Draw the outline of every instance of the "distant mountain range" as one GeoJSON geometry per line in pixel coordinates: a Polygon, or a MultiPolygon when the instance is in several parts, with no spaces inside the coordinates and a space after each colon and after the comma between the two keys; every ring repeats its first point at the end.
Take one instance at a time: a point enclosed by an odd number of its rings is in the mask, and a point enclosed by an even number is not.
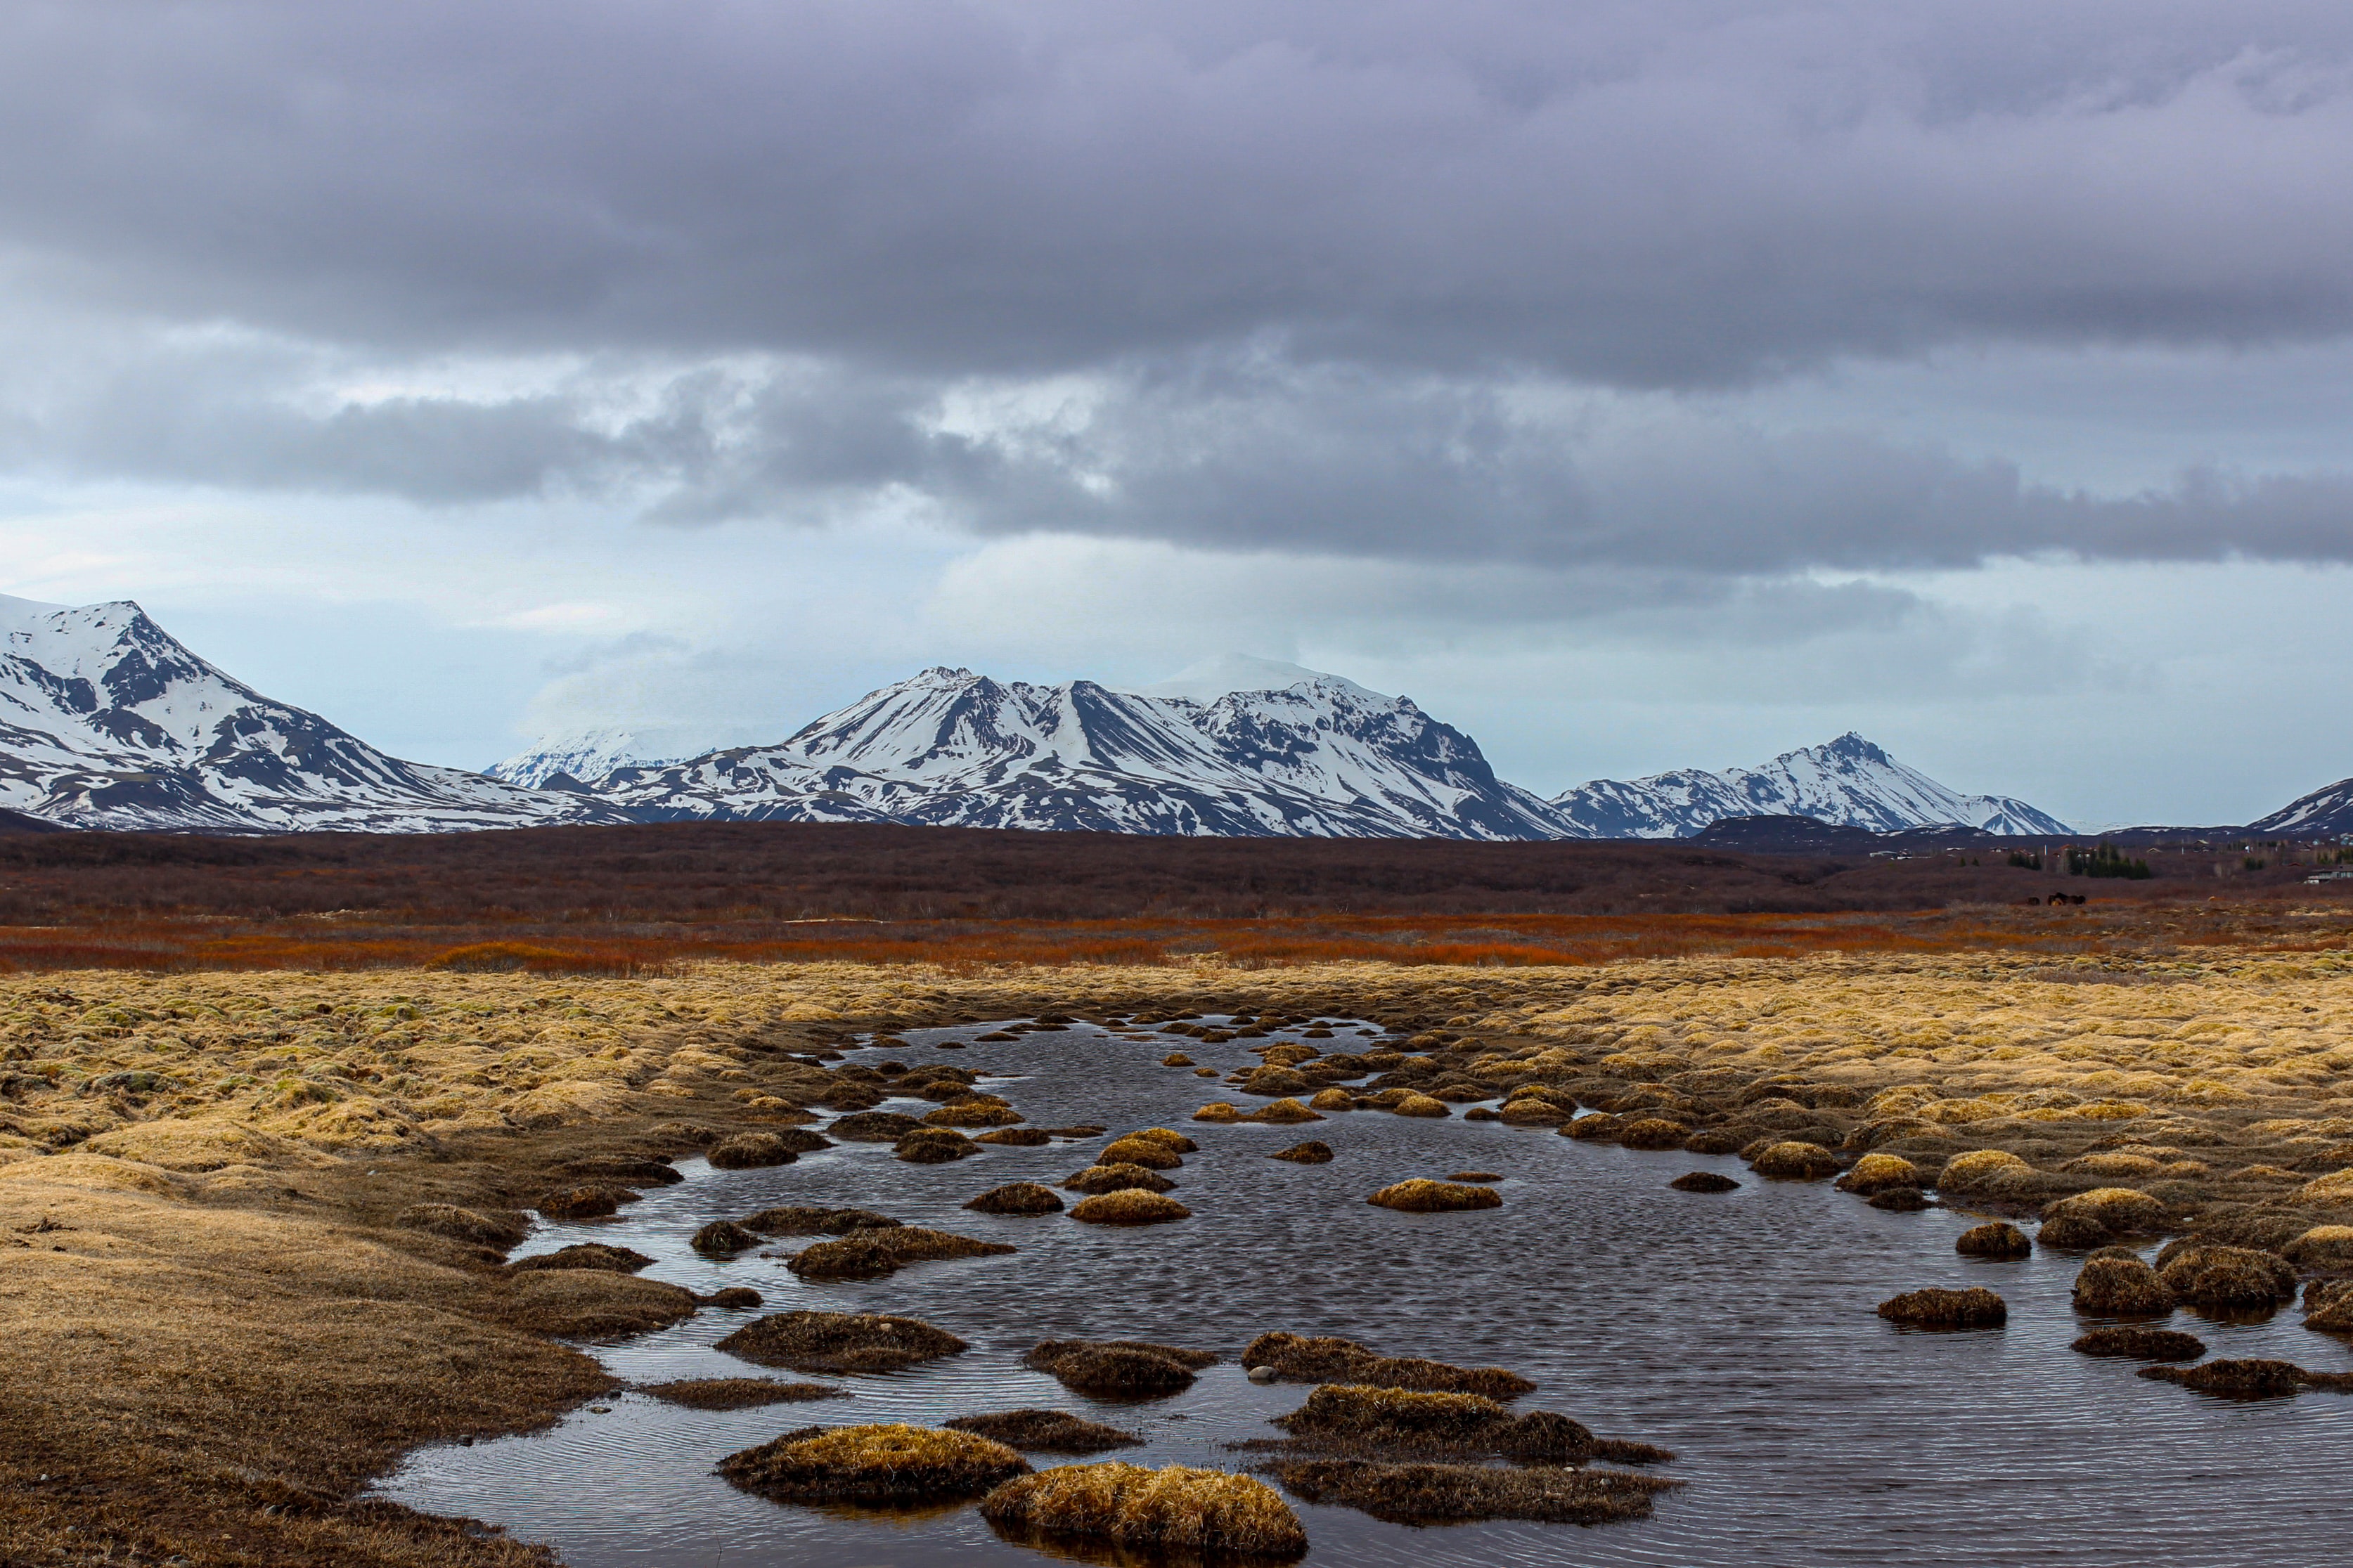
{"type": "MultiPolygon", "coordinates": [[[[1795,816],[1875,834],[1953,826],[1998,835],[2070,836],[2067,824],[2016,798],[1951,791],[1852,732],[1752,769],[1672,772],[1630,781],[1594,781],[1549,800],[1497,778],[1474,741],[1400,697],[1382,696],[1341,678],[1264,660],[1228,660],[1138,692],[1083,681],[1036,686],[939,667],[869,694],[772,745],[734,747],[684,759],[645,758],[630,732],[605,729],[543,744],[479,774],[393,759],[316,715],[271,700],[196,657],[129,601],[70,608],[0,596],[0,811],[71,826],[216,831],[450,831],[508,826],[699,819],[899,823],[1182,835],[1555,839],[1690,837],[1727,818],[1795,816]]],[[[2256,828],[2311,834],[2353,831],[2353,780],[2267,816],[2256,828]]]]}

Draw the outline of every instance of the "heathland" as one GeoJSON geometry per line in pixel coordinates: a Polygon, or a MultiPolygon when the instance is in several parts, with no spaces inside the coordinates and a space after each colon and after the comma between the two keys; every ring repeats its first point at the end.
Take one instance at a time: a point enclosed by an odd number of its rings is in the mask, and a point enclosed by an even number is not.
{"type": "MultiPolygon", "coordinates": [[[[601,1163],[685,1155],[733,1132],[800,1126],[861,1092],[825,1055],[855,1034],[991,1019],[1247,1014],[1365,1017],[1389,1032],[1398,1076],[1458,1106],[1538,1088],[1602,1115],[1592,1132],[1731,1150],[1791,1141],[1828,1152],[1834,1170],[1882,1154],[1991,1214],[2025,1217],[2073,1194],[2125,1187],[2146,1194],[2166,1228],[2275,1249],[2353,1211],[2353,906],[2295,886],[2214,900],[2187,876],[2060,908],[2021,900],[2084,883],[2013,869],[1947,865],[1934,873],[2009,894],[1913,910],[1583,915],[1366,892],[1371,913],[1311,909],[1288,917],[1356,945],[1337,963],[1248,947],[1265,917],[1102,906],[1030,920],[971,921],[971,942],[856,953],[860,962],[708,962],[711,931],[764,898],[759,921],[807,919],[757,866],[672,872],[717,892],[699,935],[684,907],[600,934],[565,931],[564,892],[522,910],[533,879],[487,867],[473,922],[454,920],[464,879],[324,866],[277,845],[197,846],[221,862],[89,858],[86,879],[19,859],[5,874],[16,909],[0,985],[0,1315],[12,1372],[0,1384],[0,1561],[360,1564],[535,1561],[537,1549],[363,1498],[364,1486],[415,1445],[532,1427],[611,1386],[596,1362],[560,1342],[642,1332],[698,1310],[686,1291],[624,1273],[507,1268],[502,1234],[555,1187],[596,1180],[601,1163]],[[1006,963],[995,948],[1060,942],[1095,918],[1136,922],[1124,962],[1006,963]],[[292,952],[301,926],[375,928],[389,950],[329,936],[292,952]],[[245,948],[202,946],[206,925],[244,930],[245,948]],[[240,913],[220,906],[266,884],[280,891],[240,913]],[[1472,963],[1454,963],[1470,930],[1491,931],[1472,963]],[[469,1237],[448,1208],[486,1221],[469,1237]]],[[[1273,1080],[1217,1094],[1297,1092],[1273,1080]]],[[[910,872],[909,900],[940,897],[910,872]]]]}

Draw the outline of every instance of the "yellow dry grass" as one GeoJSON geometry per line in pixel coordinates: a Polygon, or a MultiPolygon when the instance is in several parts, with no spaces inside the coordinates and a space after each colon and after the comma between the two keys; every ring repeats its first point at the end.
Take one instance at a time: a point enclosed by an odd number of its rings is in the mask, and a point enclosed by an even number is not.
{"type": "Polygon", "coordinates": [[[1060,1467],[1008,1481],[983,1501],[982,1513],[992,1524],[1011,1534],[1091,1538],[1120,1545],[1261,1556],[1289,1556],[1305,1550],[1306,1535],[1294,1513],[1270,1488],[1250,1477],[1176,1465],[1156,1469],[1117,1462],[1060,1467]]]}

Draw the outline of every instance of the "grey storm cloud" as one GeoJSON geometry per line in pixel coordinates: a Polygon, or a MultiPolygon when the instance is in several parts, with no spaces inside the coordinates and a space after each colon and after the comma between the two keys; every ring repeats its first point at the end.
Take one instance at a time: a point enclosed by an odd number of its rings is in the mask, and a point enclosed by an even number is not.
{"type": "Polygon", "coordinates": [[[2145,496],[2095,497],[2028,481],[2015,468],[1864,431],[1774,432],[1674,408],[1638,431],[1528,409],[1531,387],[1683,394],[1755,385],[1847,357],[2009,344],[2243,346],[2338,340],[2353,328],[2353,12],[2339,5],[1885,0],[1398,4],[660,0],[22,1],[0,23],[0,287],[15,310],[109,321],[115,338],[216,322],[301,348],[284,359],[174,350],[76,381],[0,369],[0,451],[19,467],[228,486],[386,492],[434,504],[617,489],[663,521],[818,516],[846,501],[897,496],[984,533],[1048,529],[1234,547],[1740,572],[1966,564],[2010,553],[2343,560],[2353,553],[2353,479],[2201,473],[2145,496]],[[553,391],[306,401],[306,355],[349,364],[561,355],[586,366],[553,391]],[[1005,433],[943,420],[958,388],[1059,377],[1091,384],[1084,418],[1005,433]],[[615,411],[651,374],[650,405],[615,411]]]}

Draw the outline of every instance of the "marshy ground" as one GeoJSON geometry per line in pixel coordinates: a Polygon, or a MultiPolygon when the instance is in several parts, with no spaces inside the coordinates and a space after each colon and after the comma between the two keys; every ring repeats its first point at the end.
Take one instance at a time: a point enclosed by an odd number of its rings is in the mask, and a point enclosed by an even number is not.
{"type": "MultiPolygon", "coordinates": [[[[1782,1380],[1817,1347],[1929,1384],[2014,1374],[2045,1341],[2091,1372],[2081,1418],[2146,1419],[2152,1449],[2176,1452],[2221,1403],[2064,1348],[2097,1322],[2068,1305],[2083,1252],[1963,1258],[1952,1238],[1995,1216],[2034,1229],[2048,1206],[2154,1257],[2165,1236],[2333,1258],[2318,1230],[2353,1216],[2352,961],[2319,942],[2302,951],[2158,948],[2073,958],[1998,952],[1655,960],[1567,968],[1073,966],[962,973],[902,965],[712,966],[649,979],[414,972],[142,974],[89,971],[0,977],[0,1307],[15,1371],[0,1388],[0,1555],[26,1561],[400,1563],[540,1561],[538,1549],[374,1497],[367,1486],[414,1450],[554,1425],[560,1443],[607,1400],[765,1441],[814,1417],[834,1426],[987,1413],[958,1368],[1051,1339],[1155,1339],[1229,1352],[1201,1389],[1250,1391],[1250,1437],[1308,1391],[1249,1384],[1236,1357],[1259,1331],[1349,1334],[1377,1352],[1512,1368],[1543,1385],[1528,1405],[1686,1454],[1656,1525],[1672,1543],[1724,1506],[1737,1443],[1704,1414],[1750,1411],[1747,1453],[1822,1483],[1850,1388],[1782,1380]],[[980,1347],[880,1382],[902,1392],[712,1413],[615,1390],[753,1369],[707,1348],[763,1313],[702,1305],[721,1288],[756,1289],[770,1311],[903,1311],[980,1347]],[[927,1115],[959,1100],[897,1092],[882,1061],[1013,1074],[971,1085],[1065,1135],[927,1164],[849,1141],[729,1171],[705,1153],[738,1135],[817,1131],[839,1115],[927,1115]],[[702,1226],[790,1207],[870,1210],[1016,1253],[910,1265],[884,1280],[806,1281],[781,1266],[826,1233],[715,1257],[687,1246],[702,1226]],[[1190,1216],[1169,1225],[1074,1226],[1067,1214],[975,1214],[964,1203],[1015,1180],[1056,1187],[1105,1150],[1091,1127],[1182,1126],[1203,1145],[1169,1169],[1190,1216]],[[609,1241],[657,1259],[638,1270],[506,1267],[501,1227],[583,1186],[611,1191],[614,1214],[551,1224],[519,1250],[609,1241]],[[1282,1037],[1319,1052],[1274,1065],[1327,1101],[1320,1167],[1265,1159],[1299,1139],[1283,1125],[1184,1122],[1206,1098],[1252,1110],[1303,1095],[1249,1050],[1282,1037]],[[2008,1328],[1920,1337],[1875,1320],[1873,1304],[1905,1289],[1985,1286],[2009,1300],[2008,1328]],[[1364,1203],[1385,1185],[1469,1169],[1503,1175],[1489,1211],[1391,1215],[1364,1203]],[[1939,1208],[1885,1213],[1823,1181],[1874,1152],[1908,1163],[1939,1208]],[[1057,1016],[1117,1025],[1029,1035],[935,1057],[951,1027],[1057,1016]],[[1647,1361],[1683,1333],[1739,1356],[1679,1383],[1647,1361]],[[1828,1152],[1828,1167],[1776,1181],[1741,1161],[1793,1142],[1828,1152]],[[1744,1184],[1704,1202],[1668,1189],[1695,1161],[1744,1184]],[[1289,1028],[1142,1028],[1185,1014],[1293,1020],[1289,1028]],[[1572,1140],[1540,1110],[1564,1098],[1610,1125],[1572,1140]],[[691,1179],[631,1184],[627,1163],[664,1160],[691,1179]],[[1182,1266],[1197,1247],[1227,1258],[1214,1289],[1182,1266]],[[491,1227],[475,1240],[419,1217],[455,1209],[491,1227]],[[1777,1247],[1835,1247],[1766,1279],[1777,1247]],[[1335,1078],[1316,1064],[1352,1054],[1368,1069],[1335,1078]],[[1311,1040],[1315,1017],[1369,1023],[1311,1040]]],[[[2313,1373],[2235,1451],[2268,1467],[2262,1516],[2294,1521],[2301,1482],[2343,1462],[2310,1417],[2348,1357],[2288,1306],[2267,1322],[2196,1321],[2217,1359],[2287,1360],[2313,1373]]],[[[448,1447],[400,1496],[440,1505],[467,1450],[448,1447]]],[[[1531,1525],[1482,1527],[1494,1562],[1539,1549],[1531,1525]]],[[[2016,1426],[2019,1465],[2071,1438],[2063,1423],[2016,1426]]],[[[1178,1461],[1159,1425],[1139,1462],[1178,1461]]],[[[1312,1539],[1338,1509],[1304,1509],[1312,1539]]],[[[1357,1471],[1315,1479],[1343,1497],[1357,1471]]]]}

